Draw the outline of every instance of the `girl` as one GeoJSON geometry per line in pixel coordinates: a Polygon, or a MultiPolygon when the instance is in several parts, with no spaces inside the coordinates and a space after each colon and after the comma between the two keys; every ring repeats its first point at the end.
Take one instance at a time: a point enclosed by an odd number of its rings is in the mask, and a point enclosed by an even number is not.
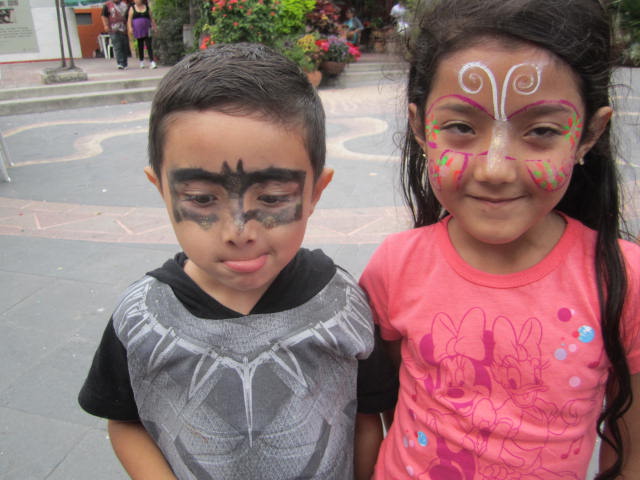
{"type": "Polygon", "coordinates": [[[130,7],[128,15],[128,31],[131,32],[137,41],[138,55],[140,63],[140,68],[145,68],[144,57],[144,47],[146,46],[151,68],[153,69],[157,68],[153,55],[152,40],[150,35],[151,29],[156,30],[156,26],[154,22],[149,8],[145,0],[134,0],[134,4],[130,7]]]}
{"type": "Polygon", "coordinates": [[[442,0],[428,12],[411,47],[408,89],[409,119],[402,164],[403,185],[416,229],[390,236],[375,253],[361,278],[383,337],[400,363],[400,391],[392,425],[382,444],[375,469],[374,479],[585,479],[597,434],[603,439],[598,479],[640,479],[640,247],[621,238],[618,178],[610,146],[608,93],[612,53],[608,15],[598,0],[442,0]]]}

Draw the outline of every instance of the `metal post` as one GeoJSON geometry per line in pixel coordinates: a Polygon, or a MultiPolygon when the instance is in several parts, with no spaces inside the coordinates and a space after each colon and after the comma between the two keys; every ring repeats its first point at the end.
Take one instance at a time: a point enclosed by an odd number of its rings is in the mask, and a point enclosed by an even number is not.
{"type": "Polygon", "coordinates": [[[7,167],[14,164],[10,161],[8,150],[1,132],[0,133],[0,178],[6,182],[10,182],[11,180],[9,176],[7,171],[7,167]]]}
{"type": "Polygon", "coordinates": [[[66,63],[63,38],[61,21],[60,14],[60,4],[61,0],[55,0],[55,5],[57,17],[58,29],[60,46],[61,56],[61,68],[66,68],[66,63]]]}
{"type": "Polygon", "coordinates": [[[64,24],[67,42],[67,44],[70,60],[70,64],[69,68],[74,69],[75,67],[70,38],[68,23],[65,10],[64,0],[59,0],[64,24]]]}

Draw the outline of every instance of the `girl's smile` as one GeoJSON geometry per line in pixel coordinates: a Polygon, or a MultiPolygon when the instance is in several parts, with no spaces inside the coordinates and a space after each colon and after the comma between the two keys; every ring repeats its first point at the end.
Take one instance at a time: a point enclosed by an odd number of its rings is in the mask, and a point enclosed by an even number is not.
{"type": "Polygon", "coordinates": [[[480,251],[489,246],[509,251],[524,245],[535,245],[537,253],[534,257],[539,260],[555,245],[563,230],[562,223],[553,211],[568,187],[574,166],[590,147],[589,143],[582,141],[584,108],[577,82],[569,67],[543,50],[527,45],[509,49],[493,40],[479,47],[471,47],[457,52],[441,60],[424,109],[424,119],[419,118],[417,106],[410,105],[411,124],[417,139],[426,155],[430,185],[441,204],[453,217],[449,225],[452,242],[472,265],[474,253],[479,259],[487,256],[480,251]]]}

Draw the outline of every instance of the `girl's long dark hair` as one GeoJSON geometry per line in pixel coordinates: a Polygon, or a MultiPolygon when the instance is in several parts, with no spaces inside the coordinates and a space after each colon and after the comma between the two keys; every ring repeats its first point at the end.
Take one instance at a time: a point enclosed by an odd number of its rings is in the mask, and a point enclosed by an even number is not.
{"type": "MultiPolygon", "coordinates": [[[[534,44],[552,53],[570,66],[579,79],[586,110],[585,127],[599,108],[609,105],[609,92],[614,52],[609,16],[599,0],[439,0],[425,7],[419,24],[407,41],[410,68],[407,90],[408,102],[417,105],[419,119],[423,122],[425,104],[439,63],[445,56],[470,46],[479,45],[488,38],[497,39],[507,45],[534,44]]],[[[607,401],[598,420],[597,433],[616,453],[616,462],[597,476],[597,480],[614,479],[619,475],[625,460],[623,433],[618,423],[632,403],[630,373],[621,339],[621,319],[627,288],[626,272],[618,241],[623,236],[618,173],[613,158],[609,126],[584,159],[585,164],[575,168],[568,190],[556,208],[597,231],[595,266],[604,347],[610,363],[610,370],[607,383],[607,401]]],[[[445,212],[429,186],[426,162],[408,124],[402,153],[401,174],[404,197],[413,215],[414,226],[419,227],[437,222],[445,212]]]]}

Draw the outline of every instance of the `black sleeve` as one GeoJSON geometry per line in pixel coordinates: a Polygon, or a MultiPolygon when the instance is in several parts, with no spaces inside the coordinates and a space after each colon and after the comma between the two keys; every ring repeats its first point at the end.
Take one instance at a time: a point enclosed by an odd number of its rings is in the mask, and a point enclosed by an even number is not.
{"type": "Polygon", "coordinates": [[[116,335],[113,325],[114,320],[110,319],[94,357],[88,376],[79,394],[78,399],[80,405],[84,410],[93,415],[114,420],[129,421],[139,420],[138,413],[131,386],[127,363],[127,355],[126,350],[116,335]]]}
{"type": "Polygon", "coordinates": [[[358,404],[357,409],[358,413],[371,414],[379,413],[389,410],[393,410],[397,401],[399,384],[397,371],[383,347],[377,325],[374,337],[374,348],[371,354],[367,359],[359,361],[358,368],[357,388],[358,404]]]}
{"type": "Polygon", "coordinates": [[[108,8],[106,3],[103,5],[102,12],[101,16],[104,17],[108,17],[110,16],[108,8]]]}

